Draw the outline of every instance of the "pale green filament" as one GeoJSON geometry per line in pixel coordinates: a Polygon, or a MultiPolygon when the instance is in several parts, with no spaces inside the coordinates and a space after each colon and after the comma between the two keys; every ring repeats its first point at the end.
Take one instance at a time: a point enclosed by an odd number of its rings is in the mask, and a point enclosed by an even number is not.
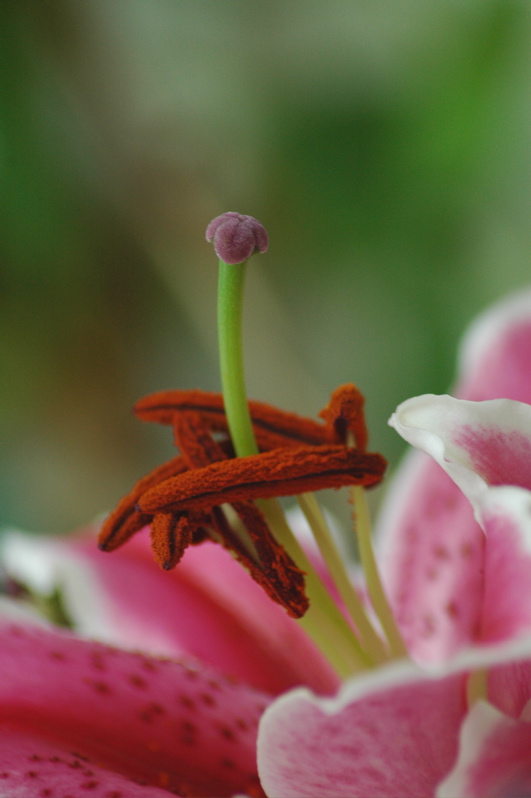
{"type": "Polygon", "coordinates": [[[488,671],[485,669],[480,669],[471,673],[470,674],[467,681],[466,692],[467,702],[469,709],[480,700],[488,701],[488,671]]]}
{"type": "Polygon", "coordinates": [[[371,666],[370,659],[361,647],[351,628],[323,584],[289,526],[278,502],[274,500],[256,502],[264,513],[277,541],[285,548],[288,553],[305,574],[306,590],[310,600],[310,607],[303,618],[298,621],[321,650],[340,676],[345,677],[371,666]]]}
{"type": "Polygon", "coordinates": [[[308,493],[297,496],[298,502],[308,522],[323,558],[357,630],[362,645],[372,664],[381,663],[389,658],[388,652],[368,617],[362,602],[351,581],[320,507],[314,495],[308,493]]]}
{"type": "Polygon", "coordinates": [[[387,639],[392,656],[396,658],[407,657],[407,650],[396,622],[382,585],[373,550],[372,541],[370,518],[363,486],[353,486],[352,491],[353,502],[356,514],[356,525],[361,564],[363,569],[371,602],[387,639]]]}

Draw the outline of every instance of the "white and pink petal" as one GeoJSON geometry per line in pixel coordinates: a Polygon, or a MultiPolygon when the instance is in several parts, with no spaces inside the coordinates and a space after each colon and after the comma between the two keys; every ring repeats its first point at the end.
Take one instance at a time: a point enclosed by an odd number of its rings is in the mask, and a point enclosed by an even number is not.
{"type": "Polygon", "coordinates": [[[407,442],[429,455],[444,469],[474,506],[481,495],[488,486],[512,485],[531,489],[531,406],[517,401],[502,399],[479,402],[461,400],[448,396],[423,395],[406,401],[398,407],[389,422],[407,442]]]}
{"type": "Polygon", "coordinates": [[[468,714],[461,729],[459,755],[456,765],[448,776],[442,781],[437,790],[437,798],[498,798],[502,796],[524,798],[531,795],[531,723],[524,720],[510,718],[489,704],[481,701],[476,704],[468,714]]]}
{"type": "Polygon", "coordinates": [[[260,778],[267,795],[288,798],[325,798],[331,795],[348,798],[354,795],[384,798],[423,798],[434,793],[436,786],[452,766],[456,756],[458,731],[466,710],[462,674],[454,673],[437,677],[424,673],[410,663],[402,663],[350,680],[335,699],[319,698],[304,689],[295,690],[275,701],[265,713],[260,723],[258,743],[258,763],[260,778]]]}
{"type": "MultiPolygon", "coordinates": [[[[478,639],[480,616],[484,536],[465,497],[444,470],[434,460],[420,451],[412,450],[392,482],[380,514],[377,537],[382,560],[384,580],[404,635],[414,656],[429,661],[446,658],[467,643],[478,639]]],[[[453,393],[464,399],[477,401],[506,398],[531,404],[531,289],[504,299],[479,317],[465,335],[461,349],[458,381],[453,393]]],[[[472,487],[483,487],[481,477],[472,476],[472,487]]],[[[516,484],[521,484],[521,474],[517,473],[516,484]]],[[[468,466],[474,464],[466,453],[468,466]]],[[[441,441],[436,447],[441,455],[441,441]]],[[[523,447],[524,453],[529,449],[526,442],[523,447]]]]}

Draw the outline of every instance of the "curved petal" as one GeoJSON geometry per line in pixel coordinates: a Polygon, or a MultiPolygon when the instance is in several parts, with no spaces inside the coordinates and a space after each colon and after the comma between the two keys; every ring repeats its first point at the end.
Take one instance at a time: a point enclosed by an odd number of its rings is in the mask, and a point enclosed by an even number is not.
{"type": "Polygon", "coordinates": [[[510,485],[531,488],[531,406],[517,401],[502,399],[479,402],[461,400],[448,396],[423,395],[406,401],[398,407],[389,422],[407,442],[428,454],[444,469],[474,505],[487,486],[510,485]]]}
{"type": "MultiPolygon", "coordinates": [[[[415,639],[426,637],[430,629],[434,640],[440,640],[440,630],[447,639],[450,624],[450,640],[457,645],[472,639],[499,640],[530,628],[531,613],[524,598],[531,590],[530,499],[529,492],[518,488],[489,488],[489,484],[531,484],[531,407],[511,400],[498,400],[476,403],[445,397],[424,396],[402,403],[391,422],[408,441],[430,455],[449,475],[473,504],[477,519],[488,536],[481,544],[463,496],[455,493],[430,464],[418,478],[417,489],[423,493],[413,506],[409,518],[409,536],[416,536],[417,548],[409,545],[402,551],[391,550],[386,556],[402,556],[402,566],[410,580],[395,593],[399,617],[405,625],[417,655],[421,646],[415,647],[415,639]],[[424,536],[423,520],[430,533],[428,538],[424,536]],[[413,607],[413,624],[408,613],[413,607]],[[421,610],[426,626],[421,627],[421,610]]],[[[445,653],[439,643],[438,653],[445,653]]]]}
{"type": "MultiPolygon", "coordinates": [[[[268,795],[290,798],[325,798],[330,795],[342,797],[357,795],[387,798],[432,795],[454,767],[458,751],[459,731],[469,709],[466,694],[469,675],[488,673],[486,691],[493,706],[515,720],[529,721],[531,716],[531,641],[528,637],[488,647],[474,648],[461,653],[442,667],[422,669],[410,662],[397,663],[348,681],[335,699],[318,698],[306,689],[297,689],[275,700],[264,713],[260,721],[258,739],[258,768],[262,785],[268,795]]],[[[492,798],[498,795],[521,793],[492,793],[492,798]]]]}
{"type": "MultiPolygon", "coordinates": [[[[418,451],[412,451],[394,479],[379,517],[377,536],[380,550],[384,554],[383,575],[393,605],[400,618],[404,635],[414,655],[427,660],[445,658],[467,642],[476,639],[479,623],[483,535],[464,496],[446,473],[430,458],[418,451]]],[[[465,335],[461,349],[459,376],[454,393],[461,398],[471,400],[488,400],[503,397],[531,404],[531,289],[513,295],[498,303],[479,317],[465,335]]]]}
{"type": "Polygon", "coordinates": [[[440,784],[436,794],[440,798],[498,798],[498,796],[517,796],[521,798],[531,795],[531,762],[529,756],[531,744],[531,723],[510,718],[484,702],[478,702],[469,713],[461,728],[459,757],[455,767],[447,778],[440,784]]]}
{"type": "MultiPolygon", "coordinates": [[[[70,634],[10,617],[3,611],[0,617],[0,711],[3,733],[12,732],[20,737],[24,758],[31,738],[43,741],[31,753],[41,757],[47,744],[75,753],[92,770],[92,763],[126,778],[186,795],[231,795],[235,792],[255,792],[258,785],[255,760],[256,724],[269,699],[265,694],[219,678],[213,673],[168,660],[159,660],[76,638],[70,634]]],[[[16,781],[17,771],[10,774],[12,784],[16,781]]],[[[63,771],[57,767],[58,779],[63,771]]],[[[11,755],[14,762],[16,748],[11,755]]]]}
{"type": "Polygon", "coordinates": [[[289,798],[321,798],[332,795],[345,798],[355,795],[388,798],[404,796],[423,798],[434,793],[435,787],[452,765],[457,752],[457,734],[466,710],[462,674],[453,674],[440,678],[432,678],[409,663],[390,667],[370,675],[356,678],[347,683],[336,699],[317,698],[307,690],[298,689],[276,700],[265,713],[260,723],[258,743],[258,765],[261,782],[268,795],[289,798]]]}
{"type": "Polygon", "coordinates": [[[307,684],[318,692],[332,693],[338,685],[337,677],[306,634],[287,615],[281,607],[274,604],[222,547],[209,542],[190,548],[177,568],[165,573],[153,562],[147,537],[139,534],[120,550],[109,554],[96,550],[95,533],[65,538],[42,538],[13,532],[4,539],[4,559],[9,572],[35,589],[49,591],[58,584],[78,632],[117,645],[142,649],[158,655],[194,657],[226,674],[240,679],[260,689],[275,694],[296,685],[307,684]]]}
{"type": "Polygon", "coordinates": [[[454,394],[460,398],[479,401],[503,397],[531,404],[531,373],[529,366],[531,359],[531,290],[527,289],[506,297],[478,317],[472,324],[463,339],[459,359],[459,375],[454,394]]]}

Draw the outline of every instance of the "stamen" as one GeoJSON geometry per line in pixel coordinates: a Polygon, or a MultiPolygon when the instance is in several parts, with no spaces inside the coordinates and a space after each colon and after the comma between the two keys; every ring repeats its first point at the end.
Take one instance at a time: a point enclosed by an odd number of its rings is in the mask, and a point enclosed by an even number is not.
{"type": "Polygon", "coordinates": [[[184,472],[188,468],[181,455],[163,464],[135,483],[133,490],[121,500],[115,510],[108,516],[99,533],[99,548],[104,551],[113,551],[125,543],[138,531],[147,525],[152,520],[152,514],[140,511],[137,503],[144,492],[161,481],[167,478],[184,472]]]}
{"type": "Polygon", "coordinates": [[[294,495],[298,493],[327,488],[336,488],[346,485],[374,485],[381,481],[386,465],[385,461],[379,454],[368,454],[342,446],[286,448],[242,458],[237,458],[186,472],[163,481],[143,494],[139,501],[139,509],[147,514],[162,510],[181,511],[198,507],[206,509],[226,502],[230,503],[241,500],[294,495]]]}
{"type": "Polygon", "coordinates": [[[167,513],[156,513],[151,522],[151,545],[156,560],[163,570],[169,570],[175,567],[180,560],[187,546],[191,544],[193,536],[193,522],[184,514],[180,516],[167,513]]]}
{"type": "Polygon", "coordinates": [[[481,700],[488,701],[488,669],[481,669],[470,673],[467,681],[466,692],[467,702],[469,709],[477,702],[481,700]]]}
{"type": "MultiPolygon", "coordinates": [[[[305,584],[304,573],[295,563],[286,550],[280,546],[273,536],[262,512],[250,502],[238,502],[232,506],[243,522],[250,535],[258,553],[258,565],[248,557],[242,556],[238,557],[249,570],[255,579],[275,601],[281,603],[292,617],[300,618],[308,611],[309,603],[305,591],[305,584]]],[[[228,540],[228,534],[234,530],[227,524],[228,528],[224,530],[224,537],[228,540]]]]}
{"type": "Polygon", "coordinates": [[[247,401],[244,381],[242,339],[243,287],[247,260],[254,252],[267,250],[267,233],[256,219],[232,213],[215,218],[206,231],[220,258],[218,306],[219,347],[223,395],[195,391],[164,391],[144,398],[134,408],[139,418],[172,425],[180,456],[158,468],[138,482],[105,523],[100,534],[100,548],[111,552],[149,522],[152,546],[157,562],[168,571],[178,563],[187,547],[209,538],[230,549],[267,593],[301,623],[341,677],[349,675],[389,658],[385,644],[370,622],[362,602],[350,581],[319,507],[310,491],[353,485],[358,507],[358,532],[371,600],[395,657],[406,652],[381,587],[372,552],[363,488],[380,483],[387,463],[380,455],[366,452],[367,434],[363,412],[364,398],[352,383],[337,389],[320,415],[324,424],[282,411],[262,402],[247,401]],[[288,525],[276,497],[297,495],[335,583],[353,620],[349,622],[324,586],[288,525]]]}
{"type": "Polygon", "coordinates": [[[390,606],[382,584],[373,550],[370,517],[368,510],[365,493],[362,486],[353,486],[352,491],[352,499],[356,515],[356,526],[360,557],[371,602],[388,641],[391,653],[396,658],[406,657],[408,652],[390,606]]]}
{"type": "Polygon", "coordinates": [[[382,640],[376,632],[366,613],[364,606],[350,579],[319,505],[313,494],[303,494],[298,496],[298,502],[307,520],[325,562],[356,628],[363,647],[374,664],[386,661],[389,657],[382,640]]]}
{"type": "MultiPolygon", "coordinates": [[[[253,430],[260,450],[265,451],[283,446],[332,444],[344,442],[343,438],[338,437],[333,422],[323,425],[310,418],[303,417],[279,409],[269,404],[249,399],[247,403],[251,415],[253,430]]],[[[162,424],[173,425],[176,418],[184,412],[197,412],[211,431],[228,432],[228,427],[222,394],[193,390],[186,391],[174,390],[154,393],[143,398],[135,406],[135,412],[138,418],[145,421],[154,421],[162,424]]]]}
{"type": "Polygon", "coordinates": [[[339,387],[333,393],[328,404],[318,415],[330,426],[335,430],[338,440],[346,445],[350,438],[358,449],[365,451],[367,444],[368,436],[363,409],[365,400],[363,394],[351,383],[339,387]]]}
{"type": "MultiPolygon", "coordinates": [[[[251,502],[233,502],[233,508],[245,526],[241,530],[229,524],[220,508],[213,514],[214,523],[223,541],[227,541],[240,560],[274,600],[279,601],[293,617],[301,617],[308,608],[308,601],[304,592],[304,576],[283,548],[278,545],[271,533],[263,515],[251,502]]],[[[177,441],[185,459],[191,468],[199,469],[203,466],[214,462],[227,463],[226,456],[207,430],[201,426],[201,419],[198,414],[188,413],[175,419],[174,428],[177,441]]]]}
{"type": "MultiPolygon", "coordinates": [[[[342,678],[365,669],[371,665],[370,659],[362,648],[354,633],[315,571],[306,554],[287,523],[281,507],[276,501],[267,501],[267,521],[274,530],[276,539],[305,572],[307,593],[311,598],[309,610],[299,622],[323,653],[342,678]]],[[[266,502],[257,502],[262,508],[266,502]]]]}

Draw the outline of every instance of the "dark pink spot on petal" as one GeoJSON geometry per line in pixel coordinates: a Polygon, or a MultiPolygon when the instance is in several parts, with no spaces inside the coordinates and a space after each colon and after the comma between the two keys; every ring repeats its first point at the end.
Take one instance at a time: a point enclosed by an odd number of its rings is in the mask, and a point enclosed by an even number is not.
{"type": "Polygon", "coordinates": [[[49,653],[50,659],[60,662],[64,662],[68,661],[66,656],[63,652],[59,651],[50,651],[49,653]]]}
{"type": "Polygon", "coordinates": [[[196,705],[194,701],[190,697],[185,695],[181,695],[180,697],[179,695],[179,701],[182,706],[186,708],[191,710],[196,708],[196,705]]]}
{"type": "Polygon", "coordinates": [[[216,706],[216,701],[214,697],[208,693],[201,693],[200,696],[201,701],[207,706],[211,707],[216,706]]]}
{"type": "Polygon", "coordinates": [[[88,678],[84,678],[83,680],[85,684],[93,689],[97,694],[102,695],[110,695],[112,691],[108,684],[104,681],[94,680],[88,678]]]}
{"type": "Polygon", "coordinates": [[[127,677],[130,684],[135,687],[139,689],[147,689],[148,683],[144,678],[136,674],[132,674],[127,677]]]}

